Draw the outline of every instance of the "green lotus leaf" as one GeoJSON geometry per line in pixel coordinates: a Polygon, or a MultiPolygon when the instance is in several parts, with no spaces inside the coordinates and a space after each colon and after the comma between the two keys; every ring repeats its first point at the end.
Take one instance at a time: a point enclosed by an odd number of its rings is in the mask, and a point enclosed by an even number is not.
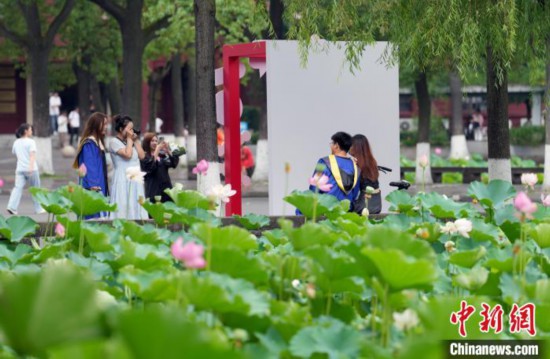
{"type": "Polygon", "coordinates": [[[530,233],[533,238],[538,245],[542,248],[549,248],[550,246],[550,224],[548,223],[541,223],[536,226],[532,229],[530,233]]]}
{"type": "Polygon", "coordinates": [[[269,305],[270,295],[266,292],[256,290],[250,282],[240,279],[235,279],[225,275],[206,272],[199,276],[195,275],[188,271],[182,273],[180,287],[186,299],[199,310],[212,310],[219,313],[237,313],[245,315],[265,316],[270,314],[269,305]]]}
{"type": "Polygon", "coordinates": [[[213,247],[211,253],[210,270],[214,272],[226,274],[234,278],[241,278],[249,281],[257,285],[266,284],[268,281],[269,273],[259,258],[260,257],[247,255],[238,249],[232,248],[223,248],[213,247]]]}
{"type": "Polygon", "coordinates": [[[298,228],[292,228],[286,231],[287,234],[293,246],[297,250],[303,250],[315,245],[324,245],[331,246],[342,236],[335,231],[331,231],[327,226],[309,222],[298,228]]]}
{"type": "Polygon", "coordinates": [[[389,211],[393,211],[401,213],[406,214],[412,210],[417,204],[416,199],[412,197],[405,191],[392,191],[384,198],[393,206],[390,206],[389,211]]]}
{"type": "Polygon", "coordinates": [[[403,251],[408,256],[418,259],[426,259],[435,260],[435,253],[429,244],[425,241],[414,238],[408,233],[391,228],[385,228],[381,226],[377,226],[369,229],[366,239],[368,245],[384,249],[395,249],[403,251]]]}
{"type": "Polygon", "coordinates": [[[84,223],[81,228],[85,240],[92,250],[96,252],[105,252],[114,251],[114,244],[121,234],[110,226],[106,225],[92,224],[88,223],[84,223]]]}
{"type": "Polygon", "coordinates": [[[332,319],[332,320],[312,326],[304,328],[295,335],[290,342],[289,348],[292,355],[301,358],[308,358],[312,357],[316,354],[323,354],[330,359],[349,358],[358,357],[361,350],[361,344],[364,339],[362,335],[355,329],[340,322],[332,319]]]}
{"type": "Polygon", "coordinates": [[[437,274],[434,260],[424,259],[415,259],[408,256],[403,251],[395,249],[365,248],[361,252],[372,261],[378,272],[376,276],[386,283],[392,291],[415,288],[424,289],[428,289],[432,287],[437,278],[437,274]]]}
{"type": "Polygon", "coordinates": [[[109,265],[98,260],[92,257],[85,257],[75,252],[69,252],[66,257],[71,260],[74,264],[80,268],[90,272],[94,280],[98,281],[102,280],[106,280],[110,278],[113,274],[113,270],[109,265]]]}
{"type": "Polygon", "coordinates": [[[326,194],[315,193],[311,191],[308,190],[304,191],[294,191],[289,195],[284,198],[286,202],[294,206],[307,218],[313,218],[313,213],[315,208],[315,215],[317,218],[321,216],[334,217],[345,214],[349,208],[349,201],[340,201],[334,196],[326,194]]]}
{"type": "Polygon", "coordinates": [[[250,250],[254,250],[258,248],[258,243],[256,237],[247,230],[236,226],[229,226],[220,228],[216,228],[207,223],[199,223],[192,226],[190,233],[198,238],[207,246],[211,245],[214,248],[236,248],[245,251],[250,250]]]}
{"type": "Polygon", "coordinates": [[[71,210],[78,216],[83,215],[83,216],[95,214],[99,212],[112,212],[116,210],[117,206],[109,203],[109,198],[98,192],[87,190],[71,182],[69,185],[62,187],[58,190],[61,195],[72,202],[71,210]]]}
{"type": "Polygon", "coordinates": [[[422,205],[430,211],[436,218],[445,219],[451,218],[455,219],[467,216],[472,216],[478,212],[468,203],[458,203],[435,192],[430,192],[421,197],[422,205]]]}
{"type": "Polygon", "coordinates": [[[456,265],[467,268],[471,268],[482,258],[486,255],[487,251],[484,246],[480,246],[475,249],[464,251],[456,251],[450,254],[449,258],[449,262],[456,265]]]}
{"type": "Polygon", "coordinates": [[[52,191],[46,188],[33,187],[28,190],[32,195],[34,199],[40,203],[41,207],[49,213],[56,215],[64,214],[68,212],[72,206],[72,202],[66,198],[60,193],[57,191],[52,191]]]}
{"type": "Polygon", "coordinates": [[[489,241],[495,245],[499,245],[499,240],[497,239],[501,236],[501,232],[499,231],[499,227],[491,223],[485,223],[482,219],[474,218],[471,219],[472,225],[472,230],[469,234],[471,238],[475,240],[480,242],[489,241]]]}
{"type": "Polygon", "coordinates": [[[154,225],[148,224],[141,225],[135,222],[131,221],[122,221],[122,234],[129,237],[135,242],[145,244],[151,244],[153,245],[163,243],[166,241],[162,238],[165,238],[171,233],[167,231],[158,230],[154,225]]]}
{"type": "Polygon", "coordinates": [[[120,252],[114,260],[108,261],[115,270],[123,267],[127,265],[132,265],[138,269],[147,270],[160,270],[173,265],[173,259],[167,246],[154,246],[146,244],[139,244],[125,239],[120,241],[120,252]]]}
{"type": "Polygon", "coordinates": [[[178,207],[183,208],[189,209],[200,208],[206,210],[212,210],[216,208],[215,204],[212,200],[201,193],[196,191],[190,190],[180,190],[173,188],[165,191],[172,199],[174,204],[178,207]]]}
{"type": "Polygon", "coordinates": [[[502,206],[508,200],[514,197],[516,193],[516,190],[510,182],[501,180],[493,180],[486,185],[481,182],[476,181],[471,183],[468,189],[468,195],[477,200],[484,206],[490,208],[496,208],[502,206]]]}
{"type": "Polygon", "coordinates": [[[197,359],[236,359],[244,357],[243,353],[234,349],[221,332],[207,328],[201,324],[190,322],[181,309],[166,307],[151,307],[144,310],[125,311],[120,313],[117,322],[117,331],[122,338],[130,353],[129,357],[139,359],[161,358],[166,359],[178,359],[182,358],[197,359]]]}
{"type": "Polygon", "coordinates": [[[6,220],[3,216],[0,215],[0,235],[14,243],[20,242],[24,237],[35,234],[38,228],[38,224],[34,220],[29,217],[25,216],[14,216],[10,217],[6,220]]]}
{"type": "Polygon", "coordinates": [[[63,262],[44,266],[40,272],[34,273],[21,273],[16,276],[0,276],[0,327],[6,340],[6,344],[21,355],[43,356],[48,348],[71,341],[98,338],[101,334],[101,328],[99,312],[94,301],[95,290],[94,285],[89,278],[83,275],[72,265],[63,262]]]}
{"type": "Polygon", "coordinates": [[[512,272],[514,263],[514,257],[512,253],[512,247],[511,246],[501,249],[493,247],[488,250],[487,260],[482,265],[486,267],[496,271],[505,272],[512,272]]]}
{"type": "Polygon", "coordinates": [[[176,299],[178,295],[176,278],[165,271],[158,270],[150,271],[146,271],[135,268],[132,266],[127,266],[120,269],[117,279],[119,282],[127,286],[139,297],[146,302],[159,302],[176,299]]]}
{"type": "Polygon", "coordinates": [[[8,245],[4,244],[5,243],[0,243],[0,262],[4,261],[5,262],[9,263],[9,266],[12,267],[19,263],[28,263],[32,256],[33,251],[32,247],[28,246],[29,245],[21,244],[17,245],[13,251],[9,249],[8,245]]]}
{"type": "Polygon", "coordinates": [[[248,230],[257,230],[270,224],[270,220],[268,216],[262,215],[251,214],[247,214],[243,216],[233,215],[234,218],[238,220],[243,227],[248,230]]]}
{"type": "Polygon", "coordinates": [[[60,241],[59,242],[47,243],[34,255],[32,259],[34,263],[42,263],[49,259],[64,258],[65,254],[69,248],[71,243],[70,239],[66,240],[60,241]]]}
{"type": "Polygon", "coordinates": [[[453,284],[471,291],[474,291],[480,288],[487,282],[489,274],[488,270],[482,267],[474,267],[469,272],[463,273],[458,274],[453,277],[453,284]]]}
{"type": "Polygon", "coordinates": [[[272,322],[273,326],[280,334],[286,342],[289,342],[294,335],[302,328],[311,324],[312,322],[312,316],[308,308],[301,305],[295,302],[281,301],[272,300],[270,306],[271,314],[270,319],[272,322]]]}

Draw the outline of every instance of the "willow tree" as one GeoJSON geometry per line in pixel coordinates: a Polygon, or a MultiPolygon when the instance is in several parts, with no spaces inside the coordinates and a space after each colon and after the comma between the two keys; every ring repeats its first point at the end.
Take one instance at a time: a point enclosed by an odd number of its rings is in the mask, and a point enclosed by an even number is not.
{"type": "Polygon", "coordinates": [[[26,57],[26,68],[31,77],[32,105],[32,118],[37,144],[41,149],[37,155],[37,161],[41,170],[47,173],[54,173],[51,148],[49,112],[49,98],[48,69],[50,53],[54,44],[54,39],[60,28],[67,18],[75,4],[75,0],[67,0],[61,3],[48,4],[44,1],[2,0],[0,4],[2,12],[0,19],[0,35],[24,50],[26,57]]]}
{"type": "MultiPolygon", "coordinates": [[[[546,137],[544,169],[544,181],[543,186],[546,192],[550,190],[550,0],[524,1],[518,0],[518,9],[520,12],[519,20],[522,31],[519,33],[520,39],[519,43],[521,47],[519,52],[524,56],[523,61],[528,64],[529,69],[537,68],[544,68],[545,74],[540,77],[543,77],[545,92],[543,104],[544,108],[544,119],[546,131],[546,137]]],[[[531,75],[539,72],[530,70],[531,75]]],[[[532,82],[533,76],[529,76],[532,82]]]]}

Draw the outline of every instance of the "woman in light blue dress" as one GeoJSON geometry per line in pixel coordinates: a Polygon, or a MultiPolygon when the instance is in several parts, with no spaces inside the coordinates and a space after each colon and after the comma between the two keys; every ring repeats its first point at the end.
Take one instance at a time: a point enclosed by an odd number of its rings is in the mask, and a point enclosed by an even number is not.
{"type": "Polygon", "coordinates": [[[113,120],[114,120],[116,135],[110,142],[109,149],[114,167],[114,171],[110,201],[117,204],[117,210],[109,215],[113,219],[148,219],[147,211],[139,204],[140,198],[145,199],[143,179],[139,182],[129,180],[126,173],[128,168],[135,167],[140,171],[140,160],[144,158],[145,154],[140,143],[138,134],[134,133],[134,125],[132,120],[129,116],[123,115],[116,115],[113,120]]]}

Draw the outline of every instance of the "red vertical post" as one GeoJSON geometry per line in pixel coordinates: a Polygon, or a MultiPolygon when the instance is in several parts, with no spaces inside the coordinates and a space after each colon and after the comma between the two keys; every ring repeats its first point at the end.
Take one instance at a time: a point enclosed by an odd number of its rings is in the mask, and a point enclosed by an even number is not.
{"type": "Polygon", "coordinates": [[[232,56],[226,51],[224,46],[223,61],[224,95],[224,113],[225,149],[225,182],[230,184],[232,189],[237,192],[226,205],[226,216],[231,216],[234,214],[242,215],[242,192],[240,150],[240,89],[239,68],[240,56],[232,56]]]}

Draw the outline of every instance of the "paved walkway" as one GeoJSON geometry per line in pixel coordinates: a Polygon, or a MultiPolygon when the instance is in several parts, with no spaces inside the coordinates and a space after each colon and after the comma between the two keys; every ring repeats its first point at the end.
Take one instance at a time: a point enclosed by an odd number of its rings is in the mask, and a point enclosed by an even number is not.
{"type": "MultiPolygon", "coordinates": [[[[74,158],[69,158],[63,157],[59,149],[53,148],[54,157],[53,162],[55,176],[41,176],[41,182],[43,187],[53,189],[65,185],[70,181],[77,182],[78,179],[76,173],[71,166],[74,158]]],[[[15,156],[11,154],[11,147],[4,145],[0,149],[4,156],[0,158],[0,176],[4,181],[4,185],[0,190],[0,214],[7,216],[6,208],[10,192],[13,187],[14,181],[14,172],[16,165],[16,161],[15,156]]],[[[253,183],[251,187],[243,190],[243,206],[245,213],[268,214],[268,185],[265,183],[253,183]]],[[[435,192],[446,195],[451,198],[461,201],[469,201],[470,199],[467,195],[468,185],[464,184],[435,184],[430,186],[426,186],[426,192],[435,192]]],[[[196,181],[187,179],[187,168],[181,166],[171,172],[171,176],[174,183],[179,182],[183,184],[185,188],[196,189],[196,181]]],[[[33,212],[31,197],[27,190],[25,190],[18,213],[22,215],[29,215],[35,219],[46,220],[46,215],[35,215],[33,212]]],[[[422,188],[413,185],[409,190],[409,194],[414,194],[422,188]]],[[[540,186],[533,195],[533,199],[540,201],[540,186]]],[[[521,189],[521,186],[516,186],[517,189],[521,189]]]]}

